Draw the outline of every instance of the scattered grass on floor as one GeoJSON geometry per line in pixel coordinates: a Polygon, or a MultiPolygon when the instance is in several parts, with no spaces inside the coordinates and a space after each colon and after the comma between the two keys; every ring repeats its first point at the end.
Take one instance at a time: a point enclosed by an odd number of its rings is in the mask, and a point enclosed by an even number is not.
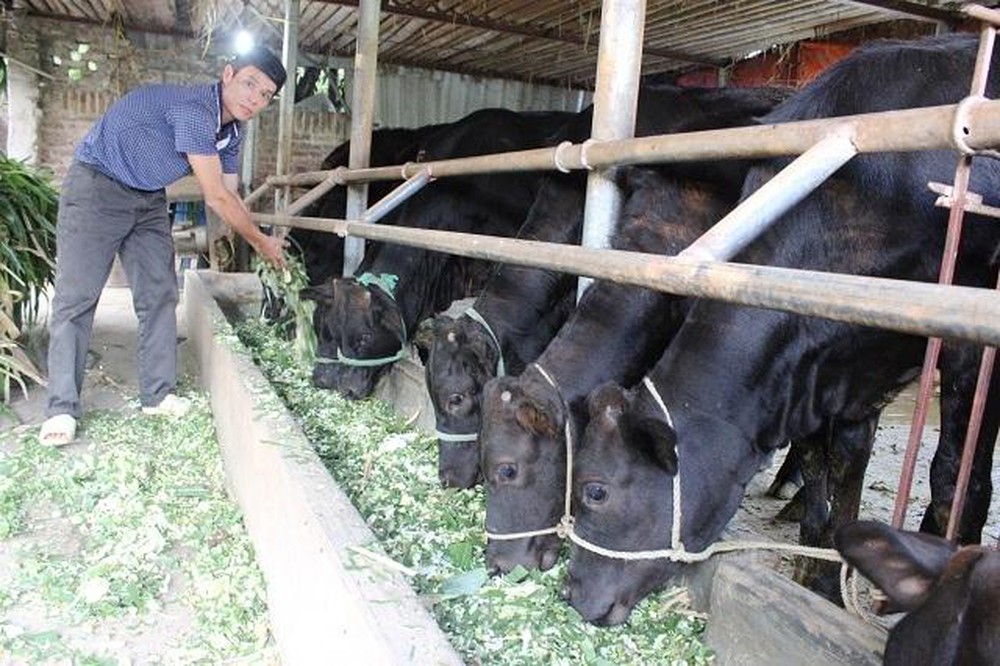
{"type": "Polygon", "coordinates": [[[156,624],[175,611],[194,619],[181,635],[167,638],[162,653],[142,656],[142,663],[265,663],[273,660],[263,581],[237,507],[226,494],[214,425],[205,399],[195,396],[193,413],[179,420],[138,415],[138,409],[90,414],[80,423],[84,443],[57,450],[37,443],[37,427],[20,427],[0,433],[0,545],[14,557],[10,579],[0,581],[0,663],[132,664],[134,650],[143,650],[141,634],[157,631],[156,624]]]}
{"type": "Polygon", "coordinates": [[[485,504],[482,489],[465,490],[443,489],[437,480],[435,440],[407,429],[387,404],[377,400],[345,401],[333,392],[312,387],[308,371],[293,361],[290,343],[277,338],[265,324],[249,320],[238,325],[238,333],[269,380],[297,419],[331,474],[364,517],[391,558],[416,572],[411,581],[457,650],[468,663],[497,665],[516,664],[709,664],[713,656],[700,640],[705,622],[691,611],[679,590],[665,592],[642,601],[626,625],[599,629],[586,623],[560,598],[564,564],[544,573],[518,570],[504,577],[489,578],[483,565],[485,504]]]}

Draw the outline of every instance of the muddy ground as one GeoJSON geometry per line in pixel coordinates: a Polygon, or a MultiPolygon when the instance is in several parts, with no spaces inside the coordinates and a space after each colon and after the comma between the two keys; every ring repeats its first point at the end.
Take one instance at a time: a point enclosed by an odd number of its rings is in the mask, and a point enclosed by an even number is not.
{"type": "MultiPolygon", "coordinates": [[[[860,517],[887,522],[891,521],[895,499],[917,393],[915,384],[906,390],[883,412],[871,461],[866,473],[860,517]]],[[[798,524],[775,521],[774,518],[785,504],[784,500],[768,497],[765,493],[787,451],[781,451],[776,457],[771,467],[757,475],[748,488],[746,496],[732,527],[735,533],[754,532],[775,540],[794,542],[798,535],[798,524]]],[[[939,434],[939,418],[935,397],[926,423],[904,528],[917,530],[930,496],[928,472],[939,434]]],[[[984,536],[984,543],[1000,544],[1000,494],[995,491],[984,536]]],[[[993,470],[993,489],[1000,489],[1000,465],[994,463],[993,470]]]]}

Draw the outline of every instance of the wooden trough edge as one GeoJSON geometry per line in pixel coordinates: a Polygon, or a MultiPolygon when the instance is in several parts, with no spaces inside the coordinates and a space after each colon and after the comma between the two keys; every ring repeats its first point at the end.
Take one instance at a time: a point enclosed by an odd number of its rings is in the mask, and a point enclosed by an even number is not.
{"type": "Polygon", "coordinates": [[[259,282],[254,274],[225,274],[208,271],[186,271],[182,304],[190,347],[195,355],[199,384],[208,391],[229,490],[240,505],[266,584],[270,621],[283,664],[357,663],[374,664],[462,664],[460,657],[402,575],[359,554],[354,548],[384,554],[379,543],[344,493],[337,487],[292,417],[237,339],[218,301],[239,302],[239,298],[258,298],[259,282]]]}

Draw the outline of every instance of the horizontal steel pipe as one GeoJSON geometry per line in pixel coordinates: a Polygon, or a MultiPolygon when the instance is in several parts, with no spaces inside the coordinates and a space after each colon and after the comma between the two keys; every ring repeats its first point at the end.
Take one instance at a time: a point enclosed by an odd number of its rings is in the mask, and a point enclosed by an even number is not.
{"type": "Polygon", "coordinates": [[[339,184],[333,176],[333,172],[330,172],[327,177],[308,192],[297,199],[289,205],[285,212],[288,215],[297,215],[322,197],[333,188],[339,184]]]}
{"type": "MultiPolygon", "coordinates": [[[[938,106],[788,123],[663,135],[565,146],[463,158],[355,170],[337,169],[343,182],[404,179],[428,168],[434,177],[504,172],[596,168],[622,164],[641,164],[735,158],[761,158],[799,155],[834,131],[847,133],[860,153],[955,148],[951,136],[957,105],[938,106]]],[[[982,149],[1000,146],[1000,100],[982,100],[969,105],[965,114],[966,142],[971,148],[982,149]]],[[[329,172],[321,171],[269,178],[276,185],[310,185],[325,179],[329,172]]]]}
{"type": "Polygon", "coordinates": [[[260,224],[306,228],[400,244],[469,257],[542,268],[634,285],[686,296],[703,297],[928,336],[963,339],[982,344],[1000,346],[1000,291],[880,278],[741,264],[703,261],[643,253],[591,248],[463,233],[364,224],[342,220],[255,214],[253,219],[260,224]]]}

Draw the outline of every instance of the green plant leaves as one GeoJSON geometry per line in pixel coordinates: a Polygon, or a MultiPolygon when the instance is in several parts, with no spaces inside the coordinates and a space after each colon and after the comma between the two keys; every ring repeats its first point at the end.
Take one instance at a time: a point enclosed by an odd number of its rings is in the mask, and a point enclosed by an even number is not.
{"type": "Polygon", "coordinates": [[[0,402],[8,402],[14,386],[24,388],[26,379],[40,381],[40,375],[20,348],[18,338],[25,329],[36,323],[41,295],[53,284],[55,269],[55,233],[58,199],[50,174],[0,154],[0,402]]]}

